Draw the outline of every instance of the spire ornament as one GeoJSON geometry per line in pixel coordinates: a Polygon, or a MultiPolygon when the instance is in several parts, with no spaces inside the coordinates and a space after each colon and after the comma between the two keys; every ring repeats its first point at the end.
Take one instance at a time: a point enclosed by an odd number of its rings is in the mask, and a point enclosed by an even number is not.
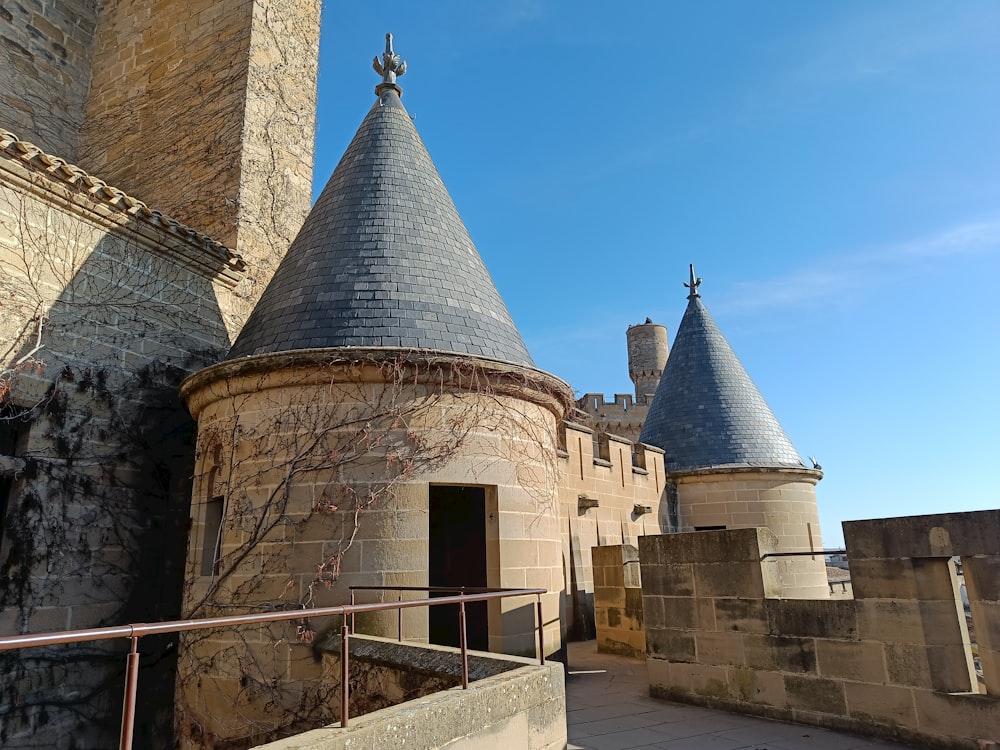
{"type": "Polygon", "coordinates": [[[405,74],[407,67],[406,63],[393,49],[393,37],[391,33],[385,34],[386,46],[381,61],[377,55],[373,59],[373,68],[382,78],[382,83],[376,86],[375,92],[378,97],[387,89],[393,89],[401,96],[402,90],[396,82],[398,76],[405,74]]]}
{"type": "Polygon", "coordinates": [[[702,278],[696,277],[693,263],[689,265],[690,279],[690,283],[684,283],[683,285],[690,290],[689,292],[688,299],[700,298],[701,294],[697,291],[702,282],[702,278]]]}

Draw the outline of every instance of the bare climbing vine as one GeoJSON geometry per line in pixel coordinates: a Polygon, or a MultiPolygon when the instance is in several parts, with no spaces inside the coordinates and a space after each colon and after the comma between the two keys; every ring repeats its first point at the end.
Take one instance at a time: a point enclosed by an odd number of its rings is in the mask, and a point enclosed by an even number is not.
{"type": "MultiPolygon", "coordinates": [[[[152,246],[144,229],[130,214],[92,211],[82,188],[69,198],[83,205],[78,214],[38,198],[50,185],[44,178],[31,178],[26,186],[0,179],[0,436],[5,436],[0,465],[0,633],[39,632],[171,618],[178,616],[195,427],[176,395],[183,375],[221,358],[226,338],[220,315],[211,316],[212,284],[160,247],[152,246]]],[[[80,645],[0,653],[0,746],[104,748],[117,733],[123,665],[120,645],[80,645]]],[[[161,727],[168,747],[175,650],[164,638],[145,644],[143,736],[151,739],[161,727]]]]}
{"type": "MultiPolygon", "coordinates": [[[[398,511],[397,495],[403,487],[446,467],[461,454],[467,484],[501,460],[513,467],[517,483],[537,500],[539,514],[555,512],[551,493],[556,469],[554,420],[539,420],[533,405],[513,395],[529,386],[513,371],[501,372],[470,359],[421,357],[402,353],[316,363],[308,368],[308,385],[275,388],[273,373],[237,376],[228,381],[233,392],[201,414],[193,513],[197,522],[201,504],[217,497],[225,506],[217,536],[202,536],[201,559],[189,557],[186,617],[296,609],[304,616],[291,626],[194,632],[186,636],[179,671],[180,734],[203,748],[239,748],[323,725],[339,718],[338,683],[308,676],[310,660],[322,658],[311,644],[325,638],[326,624],[308,616],[312,608],[347,601],[344,590],[336,590],[344,575],[358,573],[364,566],[357,554],[357,538],[374,520],[372,513],[398,511]],[[225,737],[214,736],[197,706],[184,698],[196,694],[210,705],[213,696],[229,696],[225,737]]],[[[377,690],[360,675],[358,689],[377,690]]]]}

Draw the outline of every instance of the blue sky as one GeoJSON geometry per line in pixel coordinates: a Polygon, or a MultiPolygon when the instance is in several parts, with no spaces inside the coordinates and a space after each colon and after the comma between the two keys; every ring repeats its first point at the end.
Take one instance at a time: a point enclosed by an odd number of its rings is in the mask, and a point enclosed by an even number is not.
{"type": "Polygon", "coordinates": [[[424,0],[406,3],[327,3],[322,32],[315,189],[320,191],[374,99],[371,58],[382,51],[387,30],[408,66],[403,99],[537,363],[583,392],[629,392],[624,329],[649,317],[667,326],[671,342],[685,306],[687,263],[703,277],[702,298],[802,455],[816,455],[827,474],[818,489],[825,546],[841,545],[841,520],[1000,507],[1000,492],[992,476],[1000,444],[1000,91],[1000,2],[969,0],[955,4],[914,0],[870,2],[588,2],[584,0],[424,0]]]}

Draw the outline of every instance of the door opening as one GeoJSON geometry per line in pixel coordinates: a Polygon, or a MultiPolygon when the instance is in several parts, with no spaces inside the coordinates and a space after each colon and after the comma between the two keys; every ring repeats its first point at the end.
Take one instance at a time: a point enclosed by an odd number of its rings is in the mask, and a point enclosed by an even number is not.
{"type": "MultiPolygon", "coordinates": [[[[480,588],[487,586],[486,515],[485,487],[435,486],[429,486],[429,586],[480,588]]],[[[458,604],[429,607],[428,622],[430,643],[460,647],[459,608],[458,604]]],[[[488,618],[487,601],[466,603],[466,627],[468,648],[478,650],[488,650],[488,618]]]]}

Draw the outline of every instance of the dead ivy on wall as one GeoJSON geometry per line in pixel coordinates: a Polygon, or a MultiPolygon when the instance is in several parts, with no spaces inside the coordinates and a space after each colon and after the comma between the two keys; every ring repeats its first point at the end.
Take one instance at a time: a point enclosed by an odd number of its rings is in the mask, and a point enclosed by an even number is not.
{"type": "MultiPolygon", "coordinates": [[[[0,328],[5,344],[0,361],[0,429],[15,427],[19,435],[1,488],[5,495],[0,527],[0,622],[5,633],[41,632],[175,618],[179,615],[195,427],[177,397],[177,385],[187,373],[221,358],[226,340],[222,322],[198,319],[212,293],[210,281],[198,277],[143,239],[126,216],[118,223],[87,220],[0,179],[0,328]]],[[[119,729],[124,660],[122,644],[106,643],[0,652],[0,746],[102,748],[114,744],[119,729]]],[[[140,738],[150,747],[169,747],[176,648],[163,638],[144,640],[140,738]]]]}
{"type": "MultiPolygon", "coordinates": [[[[512,464],[520,486],[535,500],[539,514],[554,513],[554,479],[557,474],[555,424],[540,424],[525,402],[506,394],[529,384],[515,383],[471,359],[444,358],[426,363],[406,352],[377,358],[316,364],[305,388],[272,388],[267,373],[242,384],[222,401],[226,403],[200,427],[192,514],[197,522],[210,498],[221,498],[225,504],[218,545],[201,539],[201,548],[189,551],[185,617],[301,609],[303,618],[290,624],[185,633],[178,676],[178,734],[191,748],[243,748],[339,721],[339,683],[307,676],[310,661],[320,657],[311,645],[340,623],[315,622],[309,610],[346,601],[346,592],[337,586],[346,572],[359,572],[356,539],[374,512],[393,507],[399,489],[443,468],[474,446],[479,458],[469,463],[466,483],[477,484],[477,469],[485,473],[499,458],[512,464]],[[206,694],[228,697],[226,728],[199,703],[206,694]],[[295,547],[323,539],[308,560],[295,547]],[[517,436],[498,449],[488,436],[517,436]]],[[[369,711],[381,707],[371,685],[369,711]]],[[[371,619],[361,630],[378,627],[371,619]]]]}

